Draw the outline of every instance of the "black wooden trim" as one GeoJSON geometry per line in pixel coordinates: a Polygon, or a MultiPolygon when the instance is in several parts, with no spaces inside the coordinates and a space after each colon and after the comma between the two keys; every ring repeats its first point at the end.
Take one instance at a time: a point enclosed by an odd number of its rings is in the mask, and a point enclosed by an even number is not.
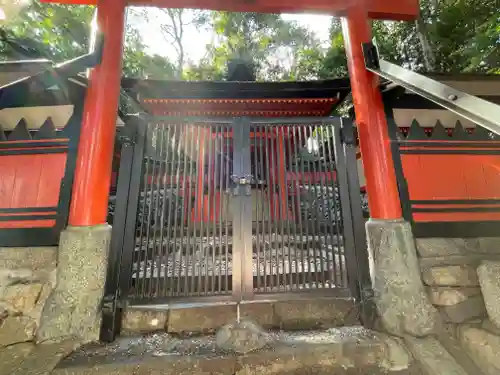
{"type": "Polygon", "coordinates": [[[5,150],[0,150],[0,156],[11,155],[28,155],[49,154],[56,154],[65,153],[69,150],[66,146],[65,148],[59,148],[37,149],[29,149],[13,150],[9,149],[5,150]]]}
{"type": "Polygon", "coordinates": [[[440,149],[436,150],[428,149],[419,150],[411,149],[408,150],[399,148],[399,152],[402,154],[411,154],[416,155],[414,154],[427,155],[457,155],[461,154],[472,155],[500,155],[500,149],[477,150],[457,149],[445,150],[447,149],[440,149]]]}
{"type": "Polygon", "coordinates": [[[58,206],[58,218],[56,224],[56,230],[60,233],[65,227],[68,221],[74,175],[77,161],[77,152],[80,135],[80,131],[83,114],[83,97],[80,102],[74,106],[73,114],[62,132],[66,136],[69,138],[68,151],[64,177],[61,182],[58,206]]]}
{"type": "Polygon", "coordinates": [[[48,212],[57,211],[58,207],[29,207],[25,208],[0,208],[0,214],[5,214],[24,213],[48,212]]]}
{"type": "Polygon", "coordinates": [[[401,159],[400,149],[398,143],[398,137],[401,133],[394,119],[392,108],[386,105],[385,107],[385,111],[387,118],[389,137],[391,141],[391,148],[392,156],[396,177],[396,181],[399,195],[403,218],[407,221],[411,221],[412,216],[408,185],[405,177],[401,159]]]}
{"type": "Polygon", "coordinates": [[[180,99],[261,99],[269,98],[273,99],[320,98],[338,98],[337,105],[344,100],[351,90],[349,80],[344,78],[331,80],[319,81],[289,82],[261,82],[199,81],[190,82],[180,81],[143,80],[126,78],[121,81],[123,89],[130,95],[140,101],[145,98],[180,99]]]}
{"type": "MultiPolygon", "coordinates": [[[[57,213],[53,213],[55,214],[31,215],[10,215],[0,216],[0,221],[4,222],[7,221],[29,221],[48,220],[52,220],[57,219],[57,213]]],[[[1,228],[4,229],[6,228],[1,228]]]]}
{"type": "Polygon", "coordinates": [[[5,247],[29,247],[50,246],[54,246],[58,245],[60,232],[55,228],[11,228],[7,229],[0,229],[0,246],[5,247]]]}
{"type": "Polygon", "coordinates": [[[498,237],[499,233],[500,221],[483,221],[479,222],[438,222],[412,223],[412,229],[413,233],[416,238],[431,238],[435,237],[442,238],[442,237],[449,238],[464,238],[487,237],[498,237]]]}
{"type": "Polygon", "coordinates": [[[26,149],[31,149],[35,150],[41,147],[67,147],[70,141],[56,141],[58,142],[39,140],[33,141],[20,142],[16,141],[10,141],[0,142],[0,151],[3,149],[19,148],[26,149]]]}
{"type": "Polygon", "coordinates": [[[412,207],[412,213],[446,213],[471,212],[469,213],[478,212],[500,212],[500,206],[496,207],[412,207]]]}
{"type": "Polygon", "coordinates": [[[500,149],[500,142],[496,141],[486,142],[464,141],[460,140],[454,140],[450,138],[450,141],[434,141],[430,139],[420,141],[410,140],[401,140],[397,141],[400,147],[415,147],[436,148],[440,147],[445,148],[475,148],[500,149]]]}
{"type": "Polygon", "coordinates": [[[461,204],[468,205],[466,204],[473,205],[496,204],[500,204],[500,199],[452,199],[448,200],[412,200],[409,202],[413,205],[450,205],[461,204]]]}
{"type": "MultiPolygon", "coordinates": [[[[443,107],[435,103],[416,94],[406,93],[393,102],[393,108],[397,110],[398,109],[419,109],[423,110],[436,109],[447,111],[443,107]]],[[[500,103],[500,95],[479,95],[476,97],[495,103],[500,103]]],[[[446,81],[443,82],[446,83],[446,81]]]]}

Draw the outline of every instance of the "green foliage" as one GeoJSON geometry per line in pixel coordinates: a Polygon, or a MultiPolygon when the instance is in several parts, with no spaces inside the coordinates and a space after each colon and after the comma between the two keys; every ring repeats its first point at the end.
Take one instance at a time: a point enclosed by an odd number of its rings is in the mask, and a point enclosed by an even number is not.
{"type": "MultiPolygon", "coordinates": [[[[8,25],[10,37],[22,44],[28,44],[35,54],[24,58],[45,58],[57,61],[61,61],[73,58],[88,52],[89,36],[89,27],[94,11],[93,7],[85,6],[68,6],[56,4],[43,4],[35,0],[29,7],[20,13],[19,17],[11,21],[8,25]]],[[[4,43],[0,48],[4,59],[13,58],[23,58],[18,53],[4,43]]]]}
{"type": "MultiPolygon", "coordinates": [[[[219,80],[224,78],[227,63],[230,58],[245,59],[256,66],[258,80],[303,80],[345,77],[348,73],[340,19],[332,19],[329,44],[321,43],[314,34],[305,28],[276,14],[214,12],[193,12],[191,19],[181,10],[166,10],[166,23],[162,29],[163,33],[169,37],[178,55],[172,61],[163,56],[149,54],[138,30],[131,25],[127,25],[123,72],[125,76],[146,77],[157,79],[219,80]],[[214,34],[214,42],[205,46],[206,56],[197,62],[186,62],[182,27],[190,25],[214,34]]],[[[382,57],[413,70],[451,73],[472,72],[500,74],[500,25],[499,0],[421,0],[421,17],[415,22],[395,22],[373,21],[373,31],[382,57]]],[[[89,27],[94,11],[93,7],[45,4],[35,1],[7,26],[5,31],[9,39],[21,45],[24,49],[16,48],[15,44],[0,42],[0,56],[4,59],[47,58],[57,62],[76,57],[87,52],[89,41],[89,27]]]]}
{"type": "MultiPolygon", "coordinates": [[[[90,25],[94,14],[94,8],[90,6],[73,6],[41,3],[35,0],[29,7],[7,25],[6,35],[13,43],[0,43],[0,54],[3,60],[44,58],[57,62],[68,60],[87,53],[89,48],[90,25]],[[19,49],[15,44],[23,46],[24,50],[19,49]]],[[[175,74],[175,67],[167,58],[157,55],[150,55],[146,53],[146,47],[137,29],[127,24],[125,39],[123,66],[123,72],[124,76],[141,77],[147,77],[155,79],[165,79],[172,78],[175,74]]]]}
{"type": "Polygon", "coordinates": [[[224,70],[227,60],[233,58],[242,59],[253,63],[257,70],[258,79],[286,80],[291,79],[297,79],[299,75],[306,76],[303,71],[297,70],[301,60],[308,57],[306,50],[317,46],[317,42],[312,34],[306,29],[298,25],[294,22],[286,21],[279,15],[275,14],[212,12],[211,25],[216,34],[219,44],[208,46],[208,60],[213,62],[216,71],[220,72],[224,70]],[[282,64],[285,60],[289,64],[282,64]]]}

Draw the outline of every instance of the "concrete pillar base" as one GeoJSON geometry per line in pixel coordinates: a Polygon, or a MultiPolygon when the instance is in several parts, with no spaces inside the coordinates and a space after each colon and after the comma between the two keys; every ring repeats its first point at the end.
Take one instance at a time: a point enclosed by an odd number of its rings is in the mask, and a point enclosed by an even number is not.
{"type": "Polygon", "coordinates": [[[70,337],[85,342],[97,341],[99,337],[101,314],[101,303],[103,296],[106,273],[108,254],[111,236],[111,228],[108,224],[88,227],[68,227],[61,235],[58,258],[56,286],[46,303],[43,312],[40,327],[37,333],[37,342],[56,341],[62,341],[70,337]]]}
{"type": "Polygon", "coordinates": [[[369,249],[372,262],[372,279],[376,304],[383,326],[388,332],[401,337],[408,334],[419,337],[437,333],[441,330],[442,324],[440,316],[436,309],[429,301],[424,289],[418,264],[416,248],[410,224],[403,220],[372,220],[367,221],[366,227],[369,249]]]}

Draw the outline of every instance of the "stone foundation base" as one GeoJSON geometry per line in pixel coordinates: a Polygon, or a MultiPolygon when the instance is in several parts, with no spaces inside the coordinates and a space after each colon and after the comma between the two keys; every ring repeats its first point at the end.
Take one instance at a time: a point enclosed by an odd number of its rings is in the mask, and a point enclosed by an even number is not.
{"type": "MultiPolygon", "coordinates": [[[[242,320],[249,320],[266,329],[287,330],[300,330],[323,329],[344,326],[359,325],[358,309],[353,299],[333,298],[316,298],[316,299],[273,302],[245,303],[240,305],[240,315],[242,320]]],[[[188,335],[213,334],[223,326],[233,323],[237,317],[237,307],[233,304],[226,305],[161,309],[150,307],[139,308],[129,307],[124,313],[122,324],[122,333],[127,335],[141,333],[140,334],[164,331],[178,335],[188,335]]]]}
{"type": "Polygon", "coordinates": [[[440,316],[436,309],[429,301],[422,282],[415,244],[410,224],[402,220],[398,221],[369,220],[366,227],[369,249],[372,260],[372,273],[377,309],[384,327],[389,332],[400,337],[408,334],[412,336],[424,336],[439,332],[442,326],[440,316]]]}
{"type": "Polygon", "coordinates": [[[62,341],[68,338],[75,338],[83,342],[98,341],[101,316],[101,305],[106,274],[108,253],[111,234],[111,227],[106,225],[89,227],[68,227],[61,235],[58,261],[56,286],[46,303],[42,314],[41,325],[37,333],[37,342],[54,341],[62,341]]]}

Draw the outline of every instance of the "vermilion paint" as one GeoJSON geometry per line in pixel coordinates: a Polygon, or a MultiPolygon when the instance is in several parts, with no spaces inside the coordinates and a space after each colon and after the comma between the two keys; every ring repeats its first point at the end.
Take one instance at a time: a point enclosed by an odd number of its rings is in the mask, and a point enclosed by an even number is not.
{"type": "Polygon", "coordinates": [[[362,43],[371,42],[371,30],[367,11],[362,5],[351,8],[342,22],[353,99],[362,157],[363,161],[370,212],[371,217],[377,219],[397,219],[402,217],[402,213],[393,162],[387,123],[381,95],[378,86],[379,80],[374,74],[366,70],[362,48],[362,43]]]}
{"type": "Polygon", "coordinates": [[[88,226],[106,223],[109,191],[111,179],[112,163],[121,75],[123,43],[125,22],[125,0],[98,0],[97,6],[98,12],[98,26],[105,36],[102,62],[91,71],[89,85],[85,102],[75,175],[69,221],[69,225],[76,226],[88,226]]]}
{"type": "MultiPolygon", "coordinates": [[[[167,8],[182,8],[205,9],[222,11],[243,12],[274,13],[291,13],[295,12],[304,13],[321,13],[335,15],[345,15],[347,9],[365,1],[363,0],[309,0],[305,1],[285,0],[230,0],[128,0],[127,4],[133,6],[153,6],[167,8]]],[[[384,0],[371,0],[362,5],[367,10],[369,17],[376,19],[409,20],[415,19],[419,12],[419,5],[418,0],[400,0],[396,1],[384,0]]],[[[99,0],[40,0],[44,2],[95,5],[99,0]]]]}

